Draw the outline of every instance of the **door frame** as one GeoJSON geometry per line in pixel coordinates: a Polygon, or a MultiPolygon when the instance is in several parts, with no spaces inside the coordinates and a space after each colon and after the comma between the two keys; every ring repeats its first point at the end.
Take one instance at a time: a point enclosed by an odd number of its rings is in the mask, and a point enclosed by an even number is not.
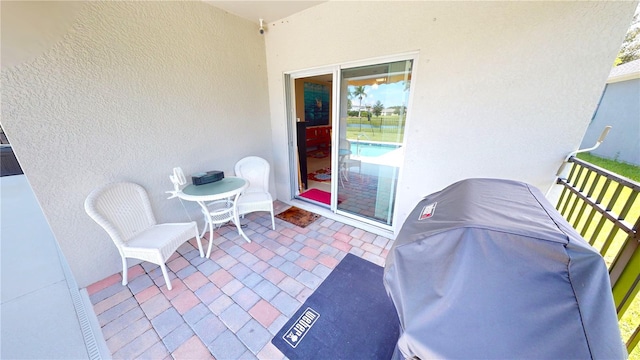
{"type": "MultiPolygon", "coordinates": [[[[364,59],[302,70],[284,72],[285,109],[289,144],[290,174],[290,199],[296,199],[296,194],[299,184],[297,173],[299,166],[295,161],[296,145],[296,118],[295,95],[295,80],[301,78],[332,74],[333,78],[332,85],[332,117],[331,126],[332,130],[331,143],[331,164],[332,170],[330,211],[335,214],[389,231],[393,231],[394,221],[389,225],[337,209],[337,203],[339,180],[339,171],[332,171],[338,167],[338,150],[337,143],[339,139],[340,115],[340,107],[344,105],[340,102],[341,76],[342,70],[346,69],[399,61],[412,60],[412,78],[416,78],[419,50],[392,55],[364,59]]],[[[405,125],[409,123],[414,91],[415,81],[411,81],[407,106],[407,115],[405,125]]],[[[398,168],[398,184],[402,181],[403,167],[398,168]]],[[[390,218],[396,219],[396,210],[395,206],[390,218]]],[[[406,135],[401,143],[406,147],[406,135]]],[[[397,190],[393,198],[397,200],[397,190]]]]}

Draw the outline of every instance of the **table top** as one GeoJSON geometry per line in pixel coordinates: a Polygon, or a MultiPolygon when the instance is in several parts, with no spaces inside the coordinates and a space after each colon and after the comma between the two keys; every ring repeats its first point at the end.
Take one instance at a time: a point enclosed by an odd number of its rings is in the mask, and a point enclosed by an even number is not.
{"type": "Polygon", "coordinates": [[[178,195],[181,199],[192,201],[208,201],[226,198],[237,194],[243,191],[248,185],[248,181],[242,178],[236,177],[226,177],[221,180],[215,182],[202,185],[194,185],[192,184],[185,187],[178,195]]]}

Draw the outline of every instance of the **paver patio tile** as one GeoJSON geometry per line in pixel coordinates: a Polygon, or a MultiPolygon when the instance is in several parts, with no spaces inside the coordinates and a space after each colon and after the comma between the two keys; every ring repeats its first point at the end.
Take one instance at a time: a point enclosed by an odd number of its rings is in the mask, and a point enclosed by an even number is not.
{"type": "MultiPolygon", "coordinates": [[[[277,268],[281,266],[282,264],[286,262],[286,259],[283,257],[279,255],[276,255],[267,262],[269,265],[275,268],[277,268]]],[[[289,252],[286,248],[280,248],[287,251],[280,251],[282,254],[283,255],[289,252]]]]}
{"type": "Polygon", "coordinates": [[[178,278],[183,280],[189,276],[197,272],[197,268],[191,264],[176,272],[176,275],[178,278]]]}
{"type": "Polygon", "coordinates": [[[232,280],[223,287],[221,289],[226,295],[231,296],[244,287],[242,283],[238,280],[234,278],[233,280],[232,280]]]}
{"type": "Polygon", "coordinates": [[[331,273],[332,269],[322,264],[318,264],[313,270],[312,273],[324,280],[331,273]]]}
{"type": "Polygon", "coordinates": [[[280,270],[287,275],[291,277],[296,277],[303,269],[299,266],[291,262],[285,262],[280,266],[280,270]]]}
{"type": "Polygon", "coordinates": [[[305,256],[301,256],[293,263],[301,267],[302,269],[310,271],[314,269],[318,264],[318,262],[314,260],[310,259],[305,256]]]}
{"type": "Polygon", "coordinates": [[[260,296],[250,289],[243,286],[240,290],[231,296],[235,303],[237,304],[246,311],[247,311],[260,300],[260,296]]]}
{"type": "Polygon", "coordinates": [[[222,333],[228,329],[223,322],[219,318],[213,314],[211,314],[206,316],[196,323],[192,328],[200,340],[205,344],[209,344],[222,333]]]}
{"type": "Polygon", "coordinates": [[[286,276],[287,275],[280,270],[276,268],[270,267],[263,273],[262,274],[263,277],[268,280],[275,284],[279,283],[279,282],[283,280],[286,276]]]}
{"type": "Polygon", "coordinates": [[[353,247],[349,252],[350,253],[357,256],[362,257],[363,257],[364,253],[366,252],[360,248],[353,247]]]}
{"type": "Polygon", "coordinates": [[[195,295],[200,299],[203,304],[208,305],[210,304],[222,294],[222,292],[217,286],[212,283],[208,283],[195,291],[195,295]]]}
{"type": "Polygon", "coordinates": [[[192,326],[206,316],[211,314],[210,309],[205,305],[200,303],[183,315],[184,320],[188,325],[192,326]]]}
{"type": "Polygon", "coordinates": [[[263,327],[268,328],[282,313],[268,302],[263,299],[261,299],[249,310],[249,314],[260,323],[263,327]]]}
{"type": "Polygon", "coordinates": [[[236,264],[239,262],[232,256],[227,254],[226,254],[216,261],[221,267],[227,270],[228,270],[236,264]]]}
{"type": "Polygon", "coordinates": [[[137,357],[140,359],[165,359],[170,357],[170,353],[162,342],[157,342],[137,357]]]}
{"type": "Polygon", "coordinates": [[[257,355],[258,358],[260,359],[281,360],[285,358],[285,356],[271,343],[269,341],[257,355]]]}
{"type": "Polygon", "coordinates": [[[261,324],[254,319],[250,319],[237,333],[237,336],[244,344],[253,354],[257,354],[270,340],[272,336],[261,324]]]}
{"type": "Polygon", "coordinates": [[[184,291],[178,295],[178,296],[171,300],[171,303],[179,313],[183,315],[194,307],[200,303],[200,299],[190,291],[184,291]]]}
{"type": "Polygon", "coordinates": [[[169,290],[164,284],[164,280],[161,281],[163,285],[159,285],[159,287],[164,296],[169,300],[171,300],[185,291],[188,290],[186,286],[182,280],[177,278],[173,278],[175,279],[171,279],[172,289],[173,290],[169,290]]]}
{"type": "Polygon", "coordinates": [[[109,349],[112,353],[116,353],[121,349],[152,328],[151,324],[148,319],[144,318],[140,318],[135,321],[127,326],[107,340],[106,342],[109,349]]]}
{"type": "Polygon", "coordinates": [[[102,327],[107,324],[133,308],[138,306],[137,301],[132,297],[126,299],[122,302],[110,308],[97,316],[99,322],[102,327]]]}
{"type": "Polygon", "coordinates": [[[91,285],[86,288],[87,292],[90,296],[114,284],[121,283],[122,280],[121,273],[117,273],[110,276],[91,285]]]}
{"type": "Polygon", "coordinates": [[[316,275],[306,270],[305,270],[299,274],[296,278],[296,280],[303,284],[305,286],[310,289],[315,289],[319,286],[322,281],[322,279],[316,275]]]}
{"type": "Polygon", "coordinates": [[[305,246],[303,242],[296,242],[292,244],[287,248],[290,250],[296,252],[300,251],[304,246],[305,246]]]}
{"type": "Polygon", "coordinates": [[[380,247],[372,244],[366,243],[360,247],[360,248],[365,251],[376,255],[380,255],[383,249],[380,247]]]}
{"type": "Polygon", "coordinates": [[[213,261],[206,261],[201,264],[197,266],[198,271],[207,277],[209,276],[221,268],[218,264],[213,261]]]}
{"type": "Polygon", "coordinates": [[[291,262],[295,262],[301,255],[298,252],[294,251],[289,251],[282,257],[286,260],[291,262]]]}
{"type": "Polygon", "coordinates": [[[199,272],[195,272],[183,280],[185,284],[191,291],[195,291],[197,290],[204,285],[209,283],[209,279],[206,276],[199,272]]]}
{"type": "Polygon", "coordinates": [[[255,240],[250,243],[248,243],[246,242],[241,245],[243,249],[244,249],[248,252],[246,253],[254,253],[261,248],[261,246],[255,242],[255,240]]]}
{"type": "Polygon", "coordinates": [[[289,319],[289,317],[283,314],[279,316],[278,316],[268,328],[269,332],[273,335],[275,336],[284,325],[286,324],[289,319]]]}
{"type": "Polygon", "coordinates": [[[235,333],[251,318],[247,312],[238,305],[234,303],[228,308],[219,316],[222,321],[229,329],[235,333]]]}
{"type": "MultiPolygon", "coordinates": [[[[347,233],[354,238],[361,239],[361,237],[367,232],[363,230],[358,228],[354,228],[350,233],[347,233]]],[[[342,232],[341,230],[340,232],[342,232]]]]}
{"type": "Polygon", "coordinates": [[[377,235],[367,232],[360,237],[360,240],[365,241],[363,242],[373,243],[373,242],[377,236],[377,235]]]}
{"type": "Polygon", "coordinates": [[[225,294],[221,294],[218,298],[208,305],[208,307],[214,314],[219,316],[222,312],[224,312],[227,308],[233,304],[233,300],[225,294]]]}
{"type": "Polygon", "coordinates": [[[232,280],[233,280],[233,275],[229,273],[226,269],[219,269],[219,270],[215,272],[208,277],[211,282],[215,284],[218,288],[222,288],[223,287],[232,280]]]}
{"type": "Polygon", "coordinates": [[[258,360],[258,359],[250,350],[246,350],[238,359],[239,360],[258,360]]]}
{"type": "Polygon", "coordinates": [[[114,358],[131,359],[136,358],[149,348],[160,342],[160,340],[156,333],[153,329],[149,329],[141,335],[136,337],[129,343],[116,352],[114,354],[114,358]]]}
{"type": "Polygon", "coordinates": [[[90,301],[95,304],[121,291],[127,287],[118,282],[108,286],[96,292],[92,295],[90,295],[90,301]]]}
{"type": "Polygon", "coordinates": [[[347,252],[353,247],[347,243],[343,242],[339,240],[336,240],[330,245],[342,251],[347,252]]]}
{"type": "MultiPolygon", "coordinates": [[[[169,269],[175,273],[186,267],[190,265],[188,261],[182,257],[178,257],[172,260],[171,260],[166,264],[169,269]]],[[[178,253],[174,253],[175,256],[178,253]]]]}
{"type": "Polygon", "coordinates": [[[196,359],[200,360],[213,359],[213,357],[208,349],[197,336],[193,336],[179,347],[171,354],[174,360],[192,360],[196,359]]]}
{"type": "Polygon", "coordinates": [[[183,323],[185,323],[181,315],[177,312],[175,308],[169,308],[151,320],[151,323],[156,332],[160,337],[164,337],[183,323]]]}
{"type": "Polygon", "coordinates": [[[313,290],[307,287],[305,287],[296,297],[296,301],[297,299],[300,303],[304,303],[307,299],[313,292],[313,290]]]}
{"type": "Polygon", "coordinates": [[[310,259],[315,259],[320,253],[320,251],[316,249],[311,247],[305,246],[304,248],[299,251],[299,253],[305,256],[310,259]]]}
{"type": "Polygon", "coordinates": [[[161,293],[160,289],[156,286],[152,286],[136,294],[135,297],[139,304],[143,303],[152,297],[156,295],[161,293]]]}
{"type": "Polygon", "coordinates": [[[155,285],[152,279],[145,273],[140,275],[129,281],[128,287],[134,295],[150,287],[155,285]]]}
{"type": "Polygon", "coordinates": [[[170,307],[171,307],[171,303],[167,300],[163,294],[159,294],[154,296],[145,302],[139,305],[146,315],[148,319],[152,319],[163,312],[170,307]]]}
{"type": "Polygon", "coordinates": [[[252,273],[252,270],[245,265],[241,263],[237,263],[237,264],[232,267],[232,268],[228,270],[236,279],[241,281],[242,280],[247,276],[252,273]]]}
{"type": "Polygon", "coordinates": [[[303,288],[304,290],[304,285],[302,284],[298,281],[290,277],[285,277],[281,282],[277,284],[278,287],[285,292],[291,296],[294,297],[298,295],[303,288]]]}
{"type": "Polygon", "coordinates": [[[119,333],[136,321],[146,316],[140,307],[135,307],[130,310],[126,312],[109,323],[102,327],[102,332],[105,340],[109,340],[113,336],[119,333]]]}
{"type": "Polygon", "coordinates": [[[259,274],[261,274],[269,268],[269,264],[268,264],[265,262],[260,260],[251,266],[251,269],[255,272],[259,274]]]}
{"type": "Polygon", "coordinates": [[[275,254],[274,252],[267,248],[262,247],[257,251],[254,254],[256,257],[266,262],[267,262],[276,255],[275,254]]]}
{"type": "Polygon", "coordinates": [[[170,333],[162,339],[162,341],[169,352],[173,352],[184,343],[188,341],[192,337],[195,335],[193,331],[190,326],[185,323],[183,323],[175,329],[170,333]]]}
{"type": "MultiPolygon", "coordinates": [[[[249,267],[250,267],[260,260],[257,256],[255,256],[253,252],[247,252],[238,258],[239,262],[240,262],[249,267]]],[[[260,247],[260,245],[256,244],[257,247],[260,247]]]]}
{"type": "Polygon", "coordinates": [[[264,278],[256,273],[253,272],[240,281],[247,287],[251,289],[252,289],[259,283],[264,280],[264,278]]]}
{"type": "Polygon", "coordinates": [[[270,281],[265,279],[255,286],[254,291],[260,296],[267,301],[270,301],[281,290],[270,281]]]}
{"type": "Polygon", "coordinates": [[[218,337],[208,346],[209,349],[216,359],[236,359],[240,357],[247,349],[231,330],[227,330],[218,337]]]}
{"type": "Polygon", "coordinates": [[[131,291],[128,288],[124,287],[121,291],[103,300],[94,305],[93,304],[94,312],[98,315],[120,303],[128,298],[132,297],[131,291]]]}
{"type": "Polygon", "coordinates": [[[273,298],[271,302],[273,306],[274,306],[281,312],[287,316],[293,315],[298,308],[302,304],[294,298],[288,294],[284,292],[280,292],[273,298]]]}

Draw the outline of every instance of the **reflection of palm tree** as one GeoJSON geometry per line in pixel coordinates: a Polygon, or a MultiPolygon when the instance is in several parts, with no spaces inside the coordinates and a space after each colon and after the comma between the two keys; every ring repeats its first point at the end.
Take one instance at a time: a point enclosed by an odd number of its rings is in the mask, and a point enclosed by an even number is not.
{"type": "Polygon", "coordinates": [[[356,86],[351,94],[359,99],[359,107],[358,116],[360,119],[361,115],[361,109],[362,99],[367,96],[365,88],[365,86],[356,86]]]}

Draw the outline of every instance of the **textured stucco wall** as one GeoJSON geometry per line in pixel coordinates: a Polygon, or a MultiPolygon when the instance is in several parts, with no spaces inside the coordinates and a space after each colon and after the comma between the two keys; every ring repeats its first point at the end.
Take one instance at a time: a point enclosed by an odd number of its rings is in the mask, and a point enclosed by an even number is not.
{"type": "Polygon", "coordinates": [[[602,99],[593,119],[589,126],[581,144],[580,148],[590,148],[595,144],[605,126],[609,125],[613,126],[604,142],[597,149],[592,151],[594,155],[638,165],[640,165],[640,78],[608,84],[603,94],[602,99]]]}
{"type": "MultiPolygon", "coordinates": [[[[106,233],[84,213],[83,200],[94,187],[110,181],[127,180],[139,183],[147,189],[159,221],[184,221],[187,215],[177,199],[167,200],[164,191],[172,189],[168,176],[174,166],[181,166],[186,173],[217,169],[232,175],[234,163],[244,156],[255,154],[272,161],[264,38],[258,34],[256,25],[201,2],[88,2],[16,3],[2,2],[2,123],[26,175],[80,286],[84,286],[121,270],[118,252],[106,233]]],[[[186,203],[190,216],[202,222],[195,203],[186,203]]]]}
{"type": "MultiPolygon", "coordinates": [[[[563,157],[578,146],[598,101],[606,79],[636,5],[632,2],[364,2],[328,2],[269,25],[266,41],[272,126],[274,133],[274,157],[278,163],[287,163],[285,110],[282,73],[413,51],[420,52],[412,80],[413,90],[407,122],[405,159],[399,181],[395,223],[396,231],[419,199],[460,179],[471,177],[496,177],[527,181],[546,192],[563,157]]],[[[276,177],[283,180],[277,188],[279,198],[287,198],[289,191],[288,168],[277,168],[276,177]]]]}

